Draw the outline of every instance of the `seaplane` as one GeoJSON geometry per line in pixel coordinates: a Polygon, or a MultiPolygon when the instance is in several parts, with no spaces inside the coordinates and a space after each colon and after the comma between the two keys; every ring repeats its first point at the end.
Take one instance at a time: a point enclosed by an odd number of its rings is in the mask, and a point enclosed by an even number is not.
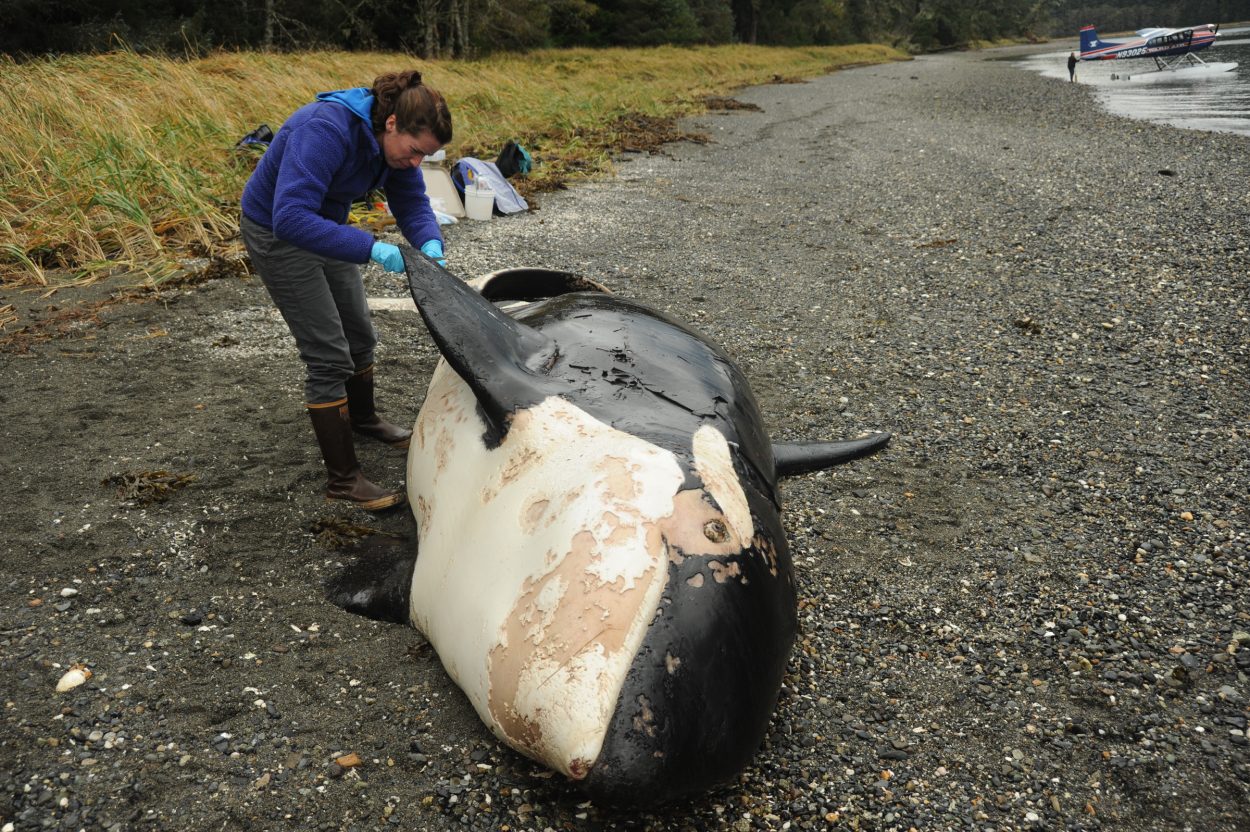
{"type": "Polygon", "coordinates": [[[1080,29],[1080,61],[1144,58],[1154,59],[1156,69],[1130,75],[1112,74],[1112,80],[1140,81],[1185,78],[1226,72],[1238,67],[1236,62],[1206,62],[1193,53],[1214,45],[1219,29],[1218,24],[1207,24],[1180,29],[1152,28],[1138,30],[1134,38],[1110,40],[1100,39],[1093,24],[1080,29]]]}

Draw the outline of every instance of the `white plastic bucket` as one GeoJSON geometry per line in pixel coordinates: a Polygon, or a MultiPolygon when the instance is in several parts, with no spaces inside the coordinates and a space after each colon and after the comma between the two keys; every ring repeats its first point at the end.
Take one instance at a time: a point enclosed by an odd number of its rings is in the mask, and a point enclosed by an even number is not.
{"type": "Polygon", "coordinates": [[[465,191],[465,211],[470,219],[480,221],[491,220],[495,201],[495,194],[492,190],[468,188],[465,191]]]}

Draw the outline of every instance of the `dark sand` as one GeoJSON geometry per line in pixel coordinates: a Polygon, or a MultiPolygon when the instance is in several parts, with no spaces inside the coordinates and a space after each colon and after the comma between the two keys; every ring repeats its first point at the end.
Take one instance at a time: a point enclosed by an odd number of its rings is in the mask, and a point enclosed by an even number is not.
{"type": "MultiPolygon", "coordinates": [[[[831,438],[888,428],[898,436],[881,457],[784,484],[803,628],[768,741],[739,783],[662,813],[630,815],[583,804],[575,789],[494,741],[414,629],[354,618],[324,601],[323,584],[353,554],[313,528],[327,518],[406,534],[407,514],[374,517],[321,501],[322,472],[301,403],[301,366],[258,281],[230,277],[88,312],[108,287],[53,296],[3,292],[28,322],[65,314],[61,336],[0,355],[4,537],[0,563],[0,827],[7,829],[729,829],[1249,829],[1250,549],[1247,544],[1250,144],[1242,137],[1177,130],[1105,116],[1081,87],[1043,79],[992,59],[1001,53],[937,56],[740,93],[764,111],[712,114],[687,124],[713,140],[622,162],[618,178],[543,197],[540,211],[448,231],[451,268],[464,276],[522,264],[574,269],[693,323],[741,362],[776,438],[831,438]],[[102,480],[157,469],[196,477],[162,502],[141,505],[102,480]],[[85,686],[57,695],[56,681],[75,662],[95,673],[85,686]],[[354,751],[363,764],[343,771],[332,760],[354,751]]],[[[436,356],[415,314],[378,313],[380,403],[397,420],[414,418],[436,356]]],[[[402,454],[362,444],[366,469],[384,484],[402,480],[402,454]]],[[[369,269],[372,294],[402,296],[400,282],[369,269]]]]}

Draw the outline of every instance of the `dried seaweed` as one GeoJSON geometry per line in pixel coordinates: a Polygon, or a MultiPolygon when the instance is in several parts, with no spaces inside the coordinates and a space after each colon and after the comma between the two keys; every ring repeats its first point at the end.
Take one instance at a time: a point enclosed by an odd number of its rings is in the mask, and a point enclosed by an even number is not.
{"type": "Polygon", "coordinates": [[[321,517],[311,523],[310,528],[320,544],[331,549],[341,549],[355,546],[359,541],[372,535],[380,535],[396,538],[401,536],[377,528],[351,522],[338,517],[321,517]]]}
{"type": "Polygon", "coordinates": [[[710,111],[725,111],[742,110],[762,112],[762,108],[753,103],[743,102],[733,98],[716,96],[707,96],[703,102],[704,106],[710,111]]]}
{"type": "Polygon", "coordinates": [[[174,492],[183,488],[198,478],[194,474],[174,473],[163,470],[149,471],[126,472],[108,477],[101,481],[102,485],[115,487],[117,495],[121,500],[143,506],[168,500],[174,492]]]}

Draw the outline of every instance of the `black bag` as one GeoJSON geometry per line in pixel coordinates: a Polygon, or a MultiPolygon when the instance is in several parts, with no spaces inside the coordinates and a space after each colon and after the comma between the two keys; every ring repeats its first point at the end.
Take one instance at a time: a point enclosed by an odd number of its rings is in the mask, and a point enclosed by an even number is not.
{"type": "Polygon", "coordinates": [[[510,178],[518,173],[525,175],[529,173],[532,167],[532,158],[521,146],[514,141],[509,141],[500,153],[495,163],[501,174],[506,178],[510,178]]]}
{"type": "Polygon", "coordinates": [[[235,148],[242,149],[248,145],[259,144],[266,147],[274,139],[274,134],[271,129],[267,124],[261,124],[254,130],[243,137],[236,143],[235,148]]]}

